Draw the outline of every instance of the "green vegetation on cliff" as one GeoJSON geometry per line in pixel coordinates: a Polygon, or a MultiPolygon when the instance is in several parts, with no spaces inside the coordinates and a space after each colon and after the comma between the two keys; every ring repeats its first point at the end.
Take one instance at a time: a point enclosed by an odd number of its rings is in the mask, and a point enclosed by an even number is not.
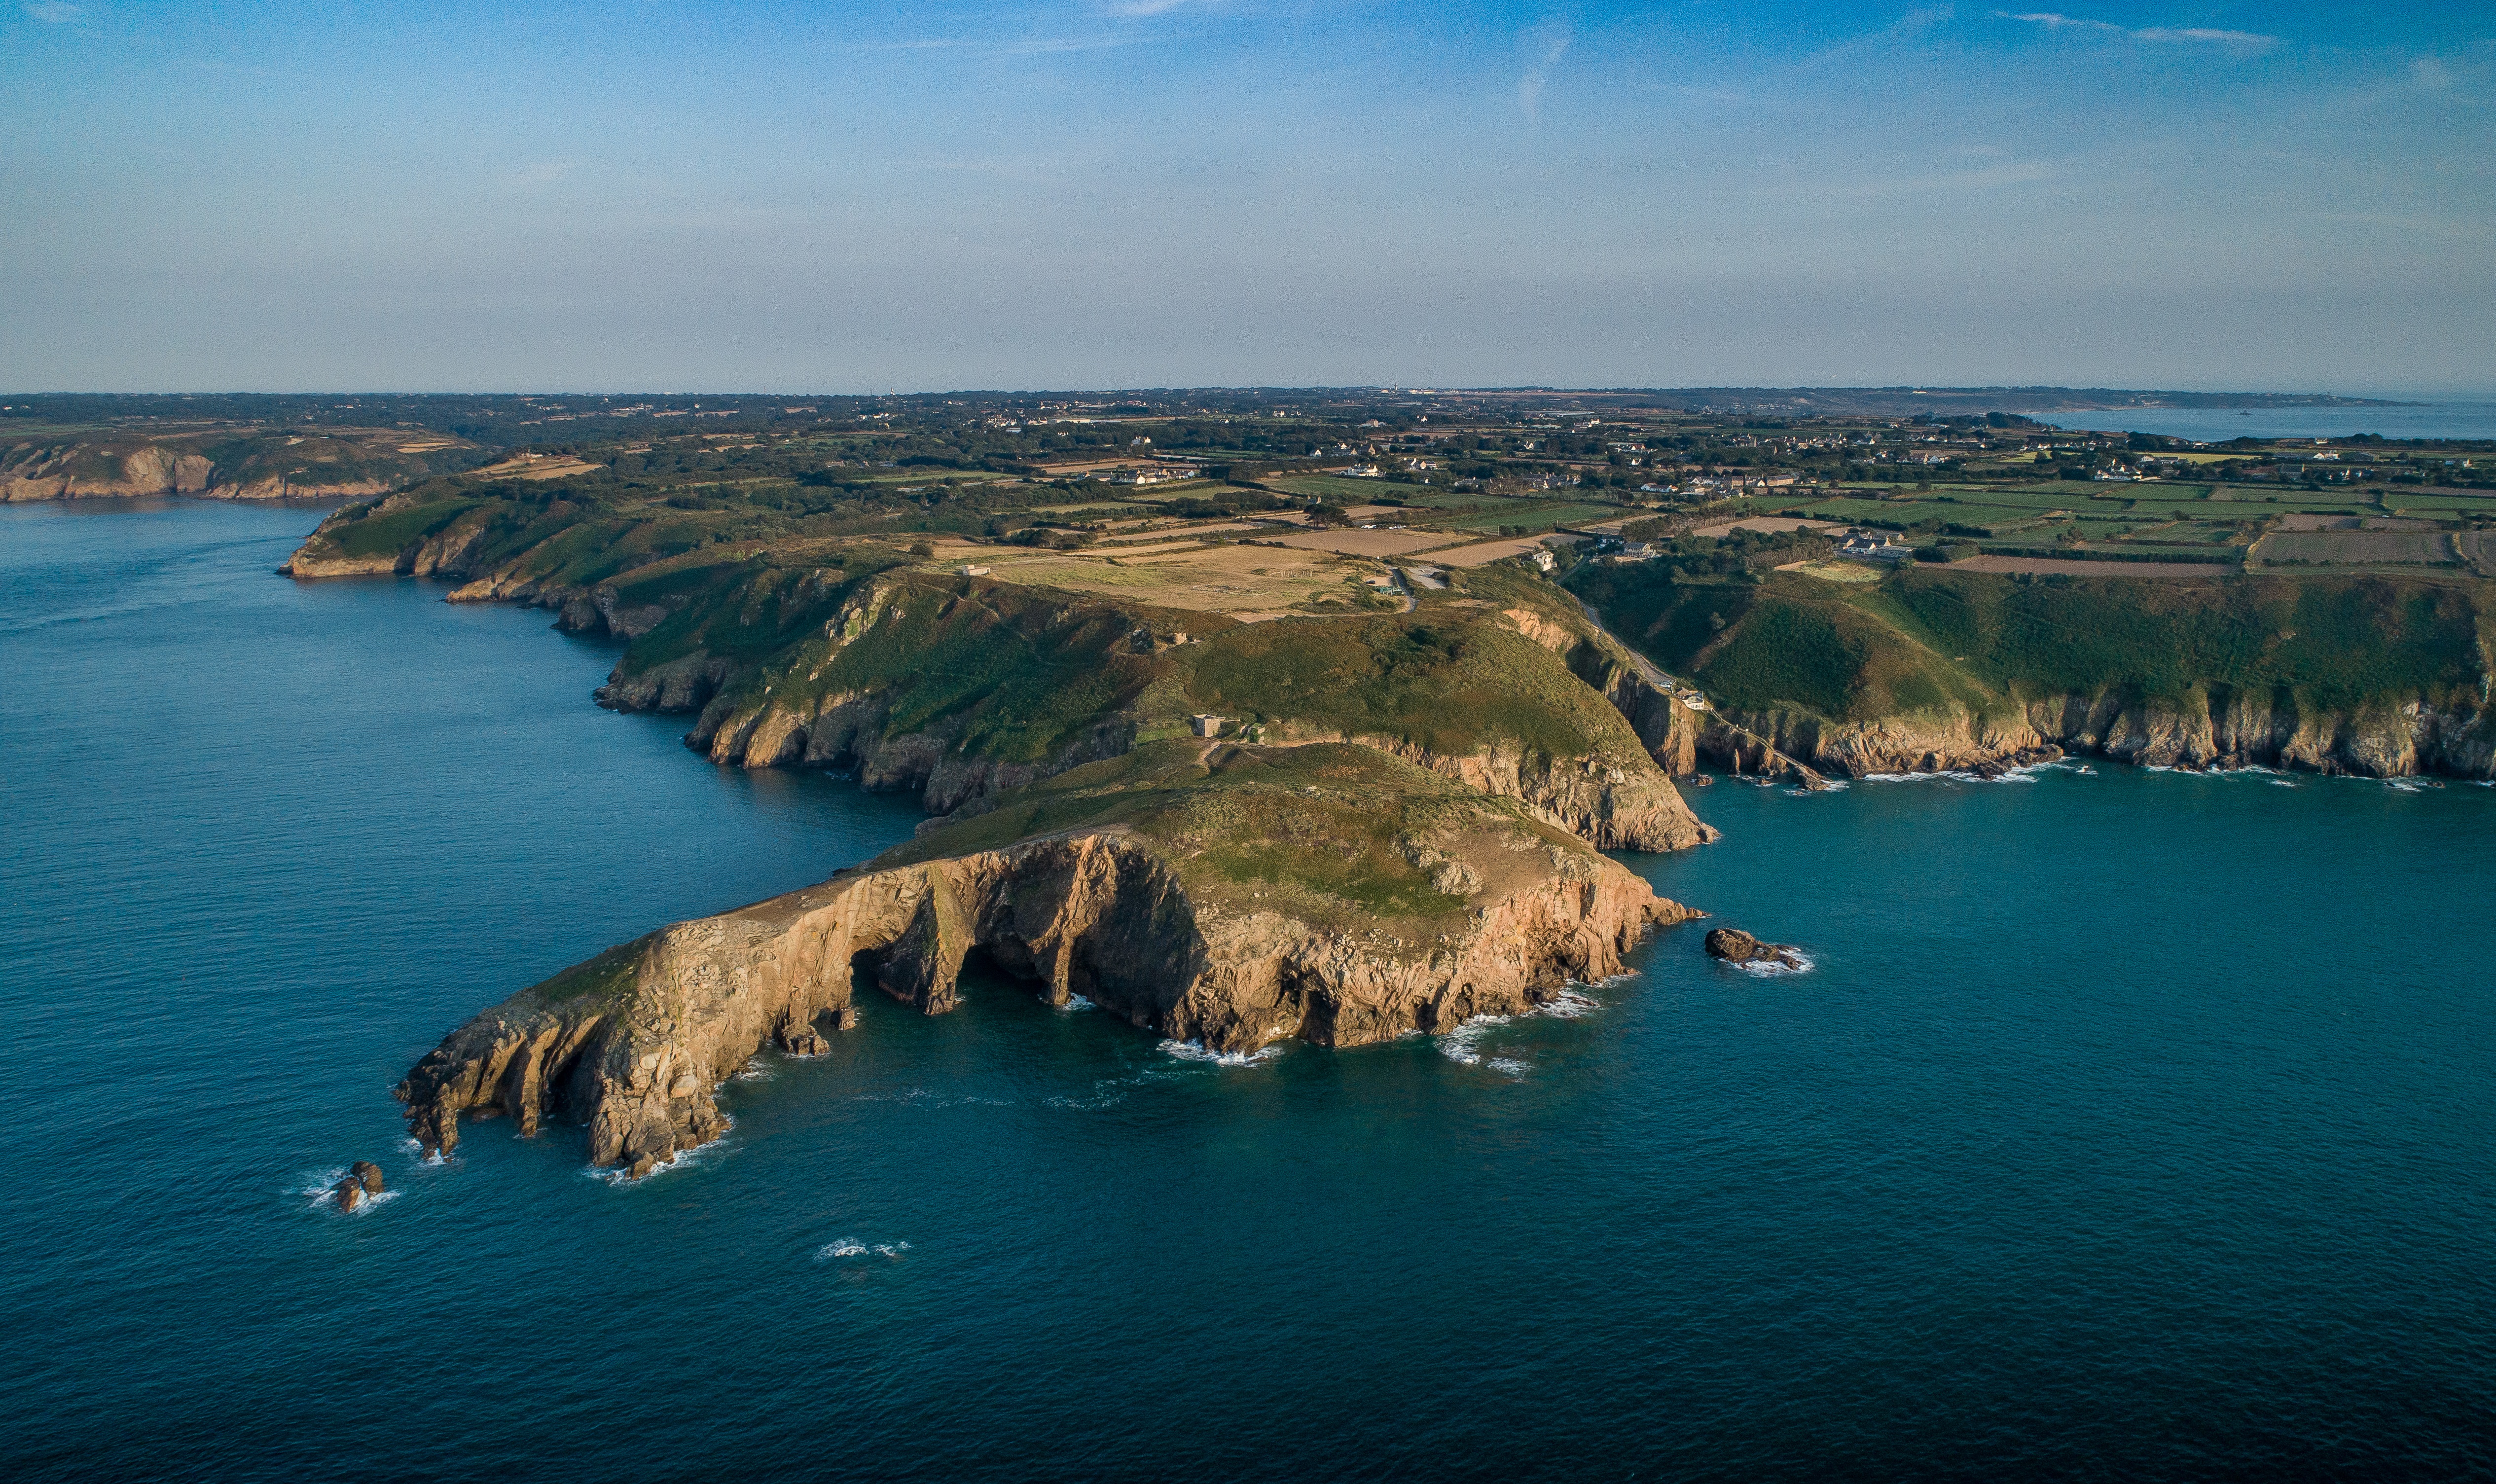
{"type": "Polygon", "coordinates": [[[1261,899],[1310,921],[1340,928],[1363,920],[1423,921],[1462,912],[1466,891],[1442,889],[1473,880],[1473,868],[1446,869],[1456,857],[1446,849],[1458,835],[1486,833],[1544,866],[1556,853],[1593,858],[1586,845],[1537,820],[1512,801],[1485,796],[1437,774],[1364,748],[1337,743],[1280,747],[1173,741],[1146,744],[1122,757],[1083,766],[1025,788],[986,814],[946,824],[878,858],[874,869],[952,857],[1063,831],[1126,827],[1154,841],[1200,905],[1261,899]]]}
{"type": "Polygon", "coordinates": [[[1979,715],[2035,696],[2117,693],[2170,702],[2218,687],[2286,693],[2314,708],[2344,711],[2391,700],[2479,698],[2496,617],[2488,587],[2464,580],[2350,575],[2268,576],[2177,582],[1905,569],[1875,584],[1829,584],[1802,574],[1770,573],[1764,580],[1680,575],[1663,564],[1582,568],[1570,581],[1624,638],[1730,707],[1756,712],[1791,708],[1848,723],[1958,707],[1979,715]]]}

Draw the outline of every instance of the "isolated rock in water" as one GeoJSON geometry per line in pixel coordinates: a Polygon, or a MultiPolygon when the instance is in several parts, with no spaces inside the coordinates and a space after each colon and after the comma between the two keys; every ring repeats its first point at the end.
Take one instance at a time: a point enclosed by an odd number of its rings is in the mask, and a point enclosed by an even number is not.
{"type": "Polygon", "coordinates": [[[370,1160],[358,1160],[351,1165],[349,1174],[351,1180],[359,1184],[363,1193],[367,1195],[378,1195],[384,1193],[385,1186],[382,1169],[370,1160]]]}
{"type": "Polygon", "coordinates": [[[1797,949],[1791,945],[1766,943],[1744,931],[1729,928],[1718,928],[1710,931],[1704,941],[1705,950],[1710,956],[1735,964],[1770,963],[1796,970],[1806,967],[1797,949]]]}
{"type": "Polygon", "coordinates": [[[364,1191],[359,1182],[351,1176],[338,1182],[333,1189],[335,1198],[341,1209],[350,1212],[356,1209],[363,1197],[364,1191]]]}

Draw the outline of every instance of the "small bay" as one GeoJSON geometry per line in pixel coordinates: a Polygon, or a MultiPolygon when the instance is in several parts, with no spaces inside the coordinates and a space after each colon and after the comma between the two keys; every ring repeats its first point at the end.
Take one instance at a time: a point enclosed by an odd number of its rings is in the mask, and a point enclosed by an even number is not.
{"type": "Polygon", "coordinates": [[[725,1096],[729,1138],[635,1186],[587,1172],[579,1129],[476,1123],[448,1165],[415,1159],[388,1089],[452,1024],[559,967],[659,925],[809,883],[910,836],[917,808],[827,776],[717,769],[678,745],[683,720],[611,715],[588,701],[614,650],[549,632],[544,611],[449,604],[414,578],[298,584],[269,573],[319,515],[303,509],[92,503],[0,509],[0,975],[10,1240],[0,1254],[0,1465],[11,1477],[654,1477],[652,1460],[701,1460],[705,1473],[903,1477],[1919,1477],[2484,1476],[2496,1396],[2496,926],[2487,911],[2496,789],[2052,768],[2018,783],[1871,782],[1811,797],[1726,782],[1691,796],[1726,841],[1673,857],[1626,857],[1664,892],[1811,955],[1811,973],[1759,978],[1707,962],[1686,927],[1550,1013],[1347,1053],[1298,1046],[1243,1067],[1187,1058],[1098,1011],[1052,1009],[1014,983],[975,978],[960,1012],[929,1019],[876,998],[824,1059],[764,1058],[725,1096]],[[349,1216],[315,1195],[352,1159],[380,1161],[391,1195],[349,1216]]]}

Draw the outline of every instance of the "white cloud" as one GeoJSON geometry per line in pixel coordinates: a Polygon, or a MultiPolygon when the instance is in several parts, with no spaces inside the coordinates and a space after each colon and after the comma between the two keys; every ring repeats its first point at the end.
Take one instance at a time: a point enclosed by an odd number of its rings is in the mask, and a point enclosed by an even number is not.
{"type": "Polygon", "coordinates": [[[2129,33],[2135,40],[2213,45],[2231,50],[2248,53],[2265,50],[2280,44],[2278,38],[2262,34],[2213,28],[2175,28],[2155,27],[2136,30],[2129,33]]]}
{"type": "Polygon", "coordinates": [[[56,24],[68,22],[81,14],[82,7],[68,0],[27,0],[20,6],[24,14],[39,21],[56,24]]]}
{"type": "Polygon", "coordinates": [[[2150,27],[2134,29],[2092,18],[2072,16],[2058,13],[2013,13],[1995,11],[1998,17],[2038,25],[2051,31],[2069,30],[2124,37],[2137,42],[2215,46],[2246,56],[2279,46],[2279,38],[2246,31],[2200,27],[2150,27]]]}
{"type": "Polygon", "coordinates": [[[2122,34],[2124,28],[2103,21],[2074,17],[2055,13],[2029,13],[2017,14],[1996,11],[1997,16],[2042,25],[2050,30],[2071,29],[2083,29],[2122,34]]]}
{"type": "Polygon", "coordinates": [[[1542,40],[1543,49],[1539,60],[1529,64],[1518,82],[1517,91],[1519,105],[1530,123],[1538,118],[1540,101],[1548,74],[1562,59],[1570,48],[1573,37],[1565,30],[1544,33],[1542,40]]]}

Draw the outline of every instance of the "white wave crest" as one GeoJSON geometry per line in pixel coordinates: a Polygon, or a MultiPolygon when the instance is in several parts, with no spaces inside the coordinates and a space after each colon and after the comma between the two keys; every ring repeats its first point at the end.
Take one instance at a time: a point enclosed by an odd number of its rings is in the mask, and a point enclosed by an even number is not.
{"type": "Polygon", "coordinates": [[[1730,966],[1754,976],[1765,978],[1812,972],[1818,966],[1812,957],[1798,949],[1791,949],[1793,956],[1799,961],[1798,966],[1791,966],[1772,958],[1735,964],[1730,966]]]}
{"type": "Polygon", "coordinates": [[[1871,774],[1863,776],[1863,781],[1883,783],[1906,783],[1933,781],[1979,784],[2035,784],[2045,769],[2057,765],[2051,762],[2042,762],[2007,768],[1990,777],[1973,771],[1959,770],[1871,774]]]}
{"type": "Polygon", "coordinates": [[[906,1241],[870,1245],[858,1239],[845,1237],[827,1244],[817,1250],[815,1256],[816,1261],[841,1260],[872,1254],[893,1259],[911,1250],[912,1244],[906,1241]]]}
{"type": "Polygon", "coordinates": [[[325,1206],[332,1213],[344,1216],[361,1216],[383,1204],[395,1199],[403,1192],[393,1189],[362,1196],[352,1211],[338,1207],[335,1195],[337,1186],[349,1178],[350,1172],[344,1165],[316,1174],[305,1175],[303,1186],[291,1189],[289,1193],[306,1198],[308,1206],[317,1210],[325,1206]]]}
{"type": "Polygon", "coordinates": [[[1201,1042],[1165,1039],[1158,1043],[1159,1051],[1178,1060],[1211,1064],[1232,1067],[1248,1067],[1280,1057],[1283,1053],[1282,1047],[1269,1045],[1251,1052],[1220,1052],[1207,1048],[1201,1042]]]}
{"type": "MultiPolygon", "coordinates": [[[[648,1180],[672,1171],[701,1167],[725,1155],[734,1127],[734,1119],[726,1119],[722,1133],[717,1138],[694,1147],[676,1150],[669,1159],[658,1162],[642,1179],[648,1180]]],[[[585,1166],[581,1172],[584,1177],[613,1186],[627,1186],[635,1183],[629,1172],[629,1165],[620,1164],[612,1167],[585,1166]]]]}
{"type": "Polygon", "coordinates": [[[1090,1010],[1096,1007],[1093,1002],[1086,997],[1079,994],[1070,994],[1068,1001],[1063,1005],[1054,1007],[1062,1012],[1071,1012],[1090,1010]]]}
{"type": "Polygon", "coordinates": [[[1526,1074],[1532,1064],[1513,1057],[1485,1058],[1480,1043],[1493,1031],[1520,1019],[1536,1018],[1577,1019],[1602,1009],[1601,1003],[1576,986],[1564,987],[1552,1000],[1513,1014],[1486,1014],[1475,1016],[1438,1037],[1442,1055],[1466,1066],[1485,1066],[1516,1077],[1526,1074]]]}
{"type": "Polygon", "coordinates": [[[1480,1065],[1484,1059],[1478,1048],[1481,1039],[1493,1029],[1511,1023],[1514,1017],[1503,1014],[1474,1016],[1440,1037],[1440,1049],[1443,1055],[1463,1065],[1480,1065]]]}

